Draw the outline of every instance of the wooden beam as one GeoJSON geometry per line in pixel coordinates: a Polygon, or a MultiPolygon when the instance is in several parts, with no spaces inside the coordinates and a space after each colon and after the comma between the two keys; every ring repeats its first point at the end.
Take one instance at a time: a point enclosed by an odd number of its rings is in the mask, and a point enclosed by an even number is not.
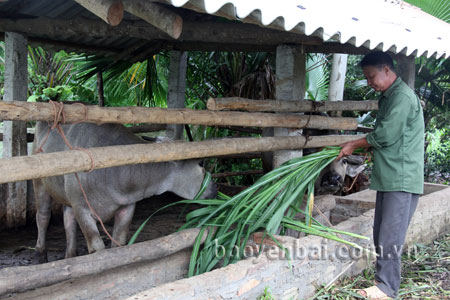
{"type": "MultiPolygon", "coordinates": [[[[99,274],[119,267],[123,267],[129,265],[162,258],[182,250],[191,248],[200,232],[200,228],[193,228],[174,233],[170,235],[152,240],[131,245],[108,249],[103,250],[89,255],[81,256],[33,266],[4,268],[0,272],[0,296],[9,293],[14,293],[26,291],[35,288],[43,287],[66,280],[73,280],[85,276],[99,274]]],[[[202,243],[206,239],[207,230],[202,237],[202,243]]]]}
{"type": "Polygon", "coordinates": [[[183,18],[169,9],[164,7],[159,4],[146,0],[124,0],[123,4],[125,11],[129,12],[134,15],[144,20],[166,33],[171,37],[175,39],[179,38],[181,34],[183,26],[183,18]]]}
{"type": "Polygon", "coordinates": [[[207,108],[214,111],[229,110],[241,110],[253,112],[314,112],[337,111],[365,111],[378,110],[378,101],[376,100],[357,101],[345,100],[340,102],[324,101],[299,100],[293,101],[269,100],[254,100],[237,97],[231,97],[229,98],[210,98],[207,102],[207,108]]]}
{"type": "Polygon", "coordinates": [[[90,155],[81,150],[64,151],[27,156],[0,159],[0,183],[12,182],[86,171],[90,170],[92,166],[91,156],[94,162],[94,169],[99,169],[132,164],[149,163],[197,158],[212,157],[223,155],[260,151],[290,150],[306,148],[316,148],[331,145],[339,145],[345,142],[361,138],[365,135],[340,135],[336,136],[318,136],[307,139],[303,136],[289,136],[258,138],[230,138],[206,141],[185,143],[155,143],[89,148],[90,155]]]}
{"type": "MultiPolygon", "coordinates": [[[[98,123],[134,124],[141,123],[164,124],[183,124],[206,125],[212,126],[217,125],[224,125],[254,127],[314,128],[319,129],[348,130],[355,130],[357,127],[357,121],[353,118],[335,118],[319,116],[288,114],[255,113],[237,112],[225,112],[202,110],[180,109],[172,109],[137,107],[110,107],[84,106],[73,104],[64,104],[65,122],[69,123],[78,122],[98,123]]],[[[53,121],[55,112],[52,104],[40,102],[35,103],[16,101],[6,102],[2,101],[0,104],[0,120],[43,121],[53,121]]]]}
{"type": "MultiPolygon", "coordinates": [[[[118,26],[112,27],[101,21],[77,18],[69,20],[52,19],[43,17],[37,18],[14,19],[4,18],[0,18],[0,32],[10,31],[25,32],[28,36],[35,37],[45,37],[55,40],[61,39],[61,37],[82,36],[95,38],[108,37],[126,37],[149,40],[165,40],[169,45],[179,45],[177,41],[170,37],[165,33],[144,21],[123,21],[118,26]]],[[[322,43],[321,39],[314,37],[310,37],[289,32],[283,32],[276,30],[263,28],[255,25],[236,22],[194,22],[183,21],[183,31],[179,39],[185,43],[189,43],[194,47],[196,43],[215,43],[218,45],[254,45],[254,51],[258,51],[259,47],[267,48],[269,46],[274,47],[279,44],[288,43],[293,44],[318,45],[322,43]]]]}
{"type": "Polygon", "coordinates": [[[99,17],[103,20],[109,25],[116,26],[122,21],[124,9],[121,0],[74,0],[88,10],[99,17]]]}

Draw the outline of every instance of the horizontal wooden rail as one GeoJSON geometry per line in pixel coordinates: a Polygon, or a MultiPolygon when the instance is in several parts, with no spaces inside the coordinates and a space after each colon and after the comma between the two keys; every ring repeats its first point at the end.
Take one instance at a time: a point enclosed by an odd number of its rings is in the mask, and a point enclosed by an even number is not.
{"type": "MultiPolygon", "coordinates": [[[[68,123],[80,122],[80,121],[99,124],[104,123],[117,123],[121,124],[132,123],[173,124],[220,125],[255,127],[309,128],[343,130],[355,130],[357,127],[357,121],[353,118],[333,118],[329,117],[286,114],[256,113],[238,112],[219,112],[204,110],[199,111],[187,109],[171,109],[136,107],[110,107],[84,106],[75,104],[67,105],[64,105],[64,120],[68,123]]],[[[43,121],[53,121],[55,113],[52,103],[34,103],[19,101],[0,101],[0,120],[43,121]]]]}
{"type": "MultiPolygon", "coordinates": [[[[200,232],[200,228],[193,228],[174,233],[170,235],[132,245],[107,249],[88,255],[71,258],[38,265],[30,266],[13,267],[0,270],[0,296],[7,293],[22,292],[34,288],[44,287],[53,284],[66,280],[71,280],[85,276],[94,276],[99,273],[109,271],[113,272],[112,269],[129,265],[162,258],[182,250],[191,248],[200,232]]],[[[202,243],[204,242],[207,232],[202,235],[202,243]]]]}
{"type": "Polygon", "coordinates": [[[378,110],[378,101],[374,100],[360,101],[353,101],[349,100],[341,101],[311,101],[307,100],[299,101],[261,100],[254,100],[236,97],[229,98],[210,98],[207,102],[207,108],[212,111],[231,110],[241,110],[253,112],[304,112],[345,111],[365,111],[378,110]]]}
{"type": "MultiPolygon", "coordinates": [[[[268,137],[262,138],[232,138],[186,143],[158,143],[100,147],[89,149],[95,163],[94,169],[143,163],[190,159],[259,151],[293,150],[294,149],[323,147],[329,145],[338,145],[344,142],[360,138],[364,135],[342,135],[338,136],[321,136],[313,137],[305,144],[305,137],[301,136],[268,137]]],[[[91,170],[91,157],[83,150],[73,150],[7,158],[0,159],[0,183],[11,182],[60,175],[91,170]]]]}

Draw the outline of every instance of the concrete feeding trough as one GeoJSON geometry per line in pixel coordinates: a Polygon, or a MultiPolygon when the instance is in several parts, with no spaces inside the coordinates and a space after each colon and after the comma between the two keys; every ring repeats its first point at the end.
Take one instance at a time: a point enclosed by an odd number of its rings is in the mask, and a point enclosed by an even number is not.
{"type": "MultiPolygon", "coordinates": [[[[190,278],[186,278],[190,255],[190,247],[178,249],[166,257],[146,259],[139,257],[134,258],[122,265],[117,265],[113,268],[94,275],[70,276],[72,260],[63,260],[47,264],[47,269],[66,265],[67,280],[21,293],[7,292],[3,289],[3,297],[13,296],[8,299],[126,299],[130,300],[155,299],[255,299],[263,294],[265,288],[270,287],[275,299],[293,299],[310,297],[314,295],[317,286],[325,285],[342,275],[354,275],[363,271],[373,260],[373,256],[354,248],[350,248],[339,243],[313,236],[302,237],[298,239],[281,235],[278,240],[290,251],[291,259],[289,263],[283,252],[276,247],[271,247],[258,257],[249,257],[229,266],[190,278]]],[[[450,231],[450,187],[427,183],[424,188],[425,194],[421,197],[415,214],[411,222],[407,237],[406,244],[411,245],[416,242],[427,243],[450,231]]],[[[331,220],[340,222],[334,227],[341,230],[348,231],[371,237],[375,200],[375,191],[365,190],[345,197],[335,197],[336,205],[327,200],[325,215],[330,214],[331,220]]],[[[0,270],[0,279],[6,275],[5,270],[9,272],[18,272],[22,268],[34,268],[32,267],[17,267],[0,270]]],[[[373,251],[372,241],[352,240],[373,251]]],[[[87,263],[88,255],[75,258],[77,264],[87,263]]],[[[120,248],[124,249],[142,246],[137,244],[120,248]]],[[[103,251],[118,251],[116,248],[103,251]]]]}

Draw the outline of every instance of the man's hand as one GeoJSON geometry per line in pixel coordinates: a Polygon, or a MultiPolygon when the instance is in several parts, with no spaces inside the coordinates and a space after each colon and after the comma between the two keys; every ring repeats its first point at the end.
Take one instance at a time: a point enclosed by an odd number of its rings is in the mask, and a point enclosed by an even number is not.
{"type": "Polygon", "coordinates": [[[340,145],[342,148],[339,154],[336,159],[337,160],[345,156],[347,156],[351,155],[354,151],[355,149],[359,148],[370,147],[371,145],[367,142],[366,138],[356,140],[347,142],[340,145]]]}

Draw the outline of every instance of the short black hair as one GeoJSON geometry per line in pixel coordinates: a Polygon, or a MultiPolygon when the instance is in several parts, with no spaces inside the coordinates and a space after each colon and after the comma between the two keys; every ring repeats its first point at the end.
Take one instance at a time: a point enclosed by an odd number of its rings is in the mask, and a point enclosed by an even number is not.
{"type": "Polygon", "coordinates": [[[359,64],[362,69],[366,66],[373,66],[379,68],[384,67],[382,66],[387,66],[393,71],[395,71],[394,67],[394,63],[392,57],[388,54],[385,52],[380,51],[376,51],[368,54],[364,56],[364,57],[359,64]]]}

